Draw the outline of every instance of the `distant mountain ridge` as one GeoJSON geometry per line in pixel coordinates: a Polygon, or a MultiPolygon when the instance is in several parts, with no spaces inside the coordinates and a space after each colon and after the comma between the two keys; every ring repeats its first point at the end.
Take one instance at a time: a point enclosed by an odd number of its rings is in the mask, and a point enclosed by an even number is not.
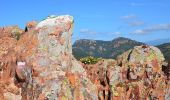
{"type": "Polygon", "coordinates": [[[159,39],[145,42],[146,44],[155,46],[167,43],[170,43],[170,38],[165,38],[167,39],[159,39]]]}
{"type": "Polygon", "coordinates": [[[160,49],[164,56],[167,61],[170,61],[170,43],[167,43],[163,44],[156,46],[160,49]]]}
{"type": "Polygon", "coordinates": [[[115,58],[119,55],[128,50],[133,48],[135,46],[143,45],[144,43],[133,40],[127,38],[121,37],[114,39],[110,41],[95,40],[83,39],[77,40],[73,45],[73,55],[78,59],[83,58],[81,57],[91,56],[95,57],[110,58],[115,58]]]}

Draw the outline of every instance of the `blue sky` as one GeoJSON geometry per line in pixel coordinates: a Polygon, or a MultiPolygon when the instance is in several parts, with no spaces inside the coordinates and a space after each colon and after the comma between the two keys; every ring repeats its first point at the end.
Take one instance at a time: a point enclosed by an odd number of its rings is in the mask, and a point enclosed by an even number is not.
{"type": "Polygon", "coordinates": [[[18,25],[22,28],[24,28],[26,22],[33,20],[40,21],[45,18],[49,15],[63,15],[68,14],[74,17],[75,26],[74,24],[73,42],[78,39],[88,39],[107,40],[111,40],[117,37],[125,37],[144,42],[145,41],[155,40],[157,39],[170,38],[170,0],[1,0],[0,12],[0,26],[18,25]]]}

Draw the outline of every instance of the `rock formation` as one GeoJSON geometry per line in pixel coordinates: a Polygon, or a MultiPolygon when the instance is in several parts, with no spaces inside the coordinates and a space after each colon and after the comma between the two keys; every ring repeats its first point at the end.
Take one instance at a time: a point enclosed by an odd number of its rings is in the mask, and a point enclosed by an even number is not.
{"type": "Polygon", "coordinates": [[[162,70],[162,66],[164,59],[164,58],[160,50],[155,47],[149,46],[138,46],[134,48],[135,49],[129,51],[127,56],[126,54],[118,57],[121,59],[121,62],[119,62],[120,68],[121,71],[126,74],[126,77],[122,77],[122,79],[120,75],[120,82],[117,83],[113,85],[115,86],[117,84],[127,83],[125,85],[125,87],[121,87],[121,89],[125,90],[125,88],[127,88],[129,89],[123,92],[126,93],[126,98],[129,99],[152,99],[150,100],[157,99],[164,99],[166,86],[165,81],[164,74],[162,70]]]}
{"type": "Polygon", "coordinates": [[[99,86],[98,89],[101,93],[100,92],[102,98],[105,98],[105,100],[149,100],[147,99],[153,100],[157,99],[162,100],[168,100],[169,98],[170,92],[169,86],[168,88],[169,83],[167,83],[166,74],[166,72],[168,76],[167,69],[165,74],[162,70],[162,67],[164,62],[164,58],[160,50],[155,47],[151,46],[147,46],[143,45],[144,46],[138,46],[134,47],[134,49],[128,51],[119,56],[115,62],[115,60],[111,60],[105,59],[101,61],[94,65],[84,65],[84,67],[87,71],[89,77],[96,86],[99,86]],[[97,81],[99,85],[96,84],[97,81]]]}
{"type": "MultiPolygon", "coordinates": [[[[121,55],[115,60],[110,59],[106,59],[100,60],[97,64],[91,65],[84,64],[78,61],[73,57],[72,52],[71,38],[72,34],[74,19],[70,16],[66,15],[64,16],[50,16],[44,20],[38,23],[34,21],[27,23],[25,30],[21,30],[16,26],[0,28],[0,100],[131,100],[142,100],[149,99],[153,100],[157,99],[162,100],[166,99],[167,100],[170,98],[169,79],[169,71],[164,71],[162,67],[164,60],[164,58],[160,50],[155,47],[149,46],[137,46],[133,49],[126,52],[121,55]]],[[[170,67],[165,66],[165,69],[170,67]]]]}
{"type": "Polygon", "coordinates": [[[25,32],[22,31],[22,34],[20,34],[20,39],[18,40],[12,35],[15,28],[11,27],[3,28],[1,30],[1,39],[0,37],[1,47],[0,53],[1,61],[1,65],[0,86],[1,86],[0,90],[1,96],[0,94],[1,99],[10,100],[20,99],[25,100],[44,100],[48,99],[51,100],[62,99],[66,99],[73,100],[71,99],[81,100],[86,98],[91,99],[97,99],[96,88],[87,77],[86,73],[79,62],[75,60],[72,54],[71,38],[73,26],[73,17],[69,16],[61,16],[51,17],[51,16],[37,24],[35,21],[27,23],[27,26],[25,32]]]}

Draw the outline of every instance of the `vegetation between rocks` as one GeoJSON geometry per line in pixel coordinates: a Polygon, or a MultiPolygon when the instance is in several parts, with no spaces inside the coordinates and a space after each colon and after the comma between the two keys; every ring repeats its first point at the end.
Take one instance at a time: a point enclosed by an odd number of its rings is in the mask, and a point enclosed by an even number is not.
{"type": "Polygon", "coordinates": [[[95,58],[91,56],[86,56],[88,57],[81,58],[80,61],[85,64],[95,64],[100,60],[102,60],[102,58],[95,58]]]}

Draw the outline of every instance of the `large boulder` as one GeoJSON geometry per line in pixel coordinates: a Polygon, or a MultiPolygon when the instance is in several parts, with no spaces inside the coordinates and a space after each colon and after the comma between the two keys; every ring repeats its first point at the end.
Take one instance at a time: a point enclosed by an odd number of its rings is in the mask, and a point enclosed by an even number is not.
{"type": "Polygon", "coordinates": [[[133,48],[135,49],[130,50],[119,56],[117,60],[118,66],[115,67],[109,72],[115,74],[108,80],[114,80],[110,85],[111,90],[112,94],[112,99],[118,98],[121,99],[131,99],[135,100],[142,99],[152,99],[150,100],[157,99],[161,99],[161,100],[165,99],[166,83],[165,77],[163,72],[162,69],[162,65],[164,61],[164,58],[162,54],[158,48],[152,46],[148,46],[142,45],[144,46],[137,46],[133,48]]]}
{"type": "Polygon", "coordinates": [[[6,41],[7,42],[2,42],[1,47],[2,48],[0,57],[4,61],[8,62],[7,68],[5,67],[4,62],[0,67],[2,68],[2,73],[0,77],[4,77],[2,81],[0,78],[0,85],[2,86],[0,90],[2,99],[14,100],[15,96],[17,100],[23,99],[24,100],[44,100],[49,99],[47,100],[67,99],[71,100],[76,99],[74,100],[91,99],[96,100],[98,96],[97,95],[96,87],[87,77],[86,71],[85,71],[80,62],[76,61],[76,60],[72,55],[72,45],[71,39],[73,27],[73,17],[68,15],[63,16],[50,16],[44,20],[38,23],[34,21],[27,23],[25,31],[18,40],[14,38],[9,35],[4,35],[9,37],[9,39],[5,39],[1,37],[2,41],[6,41]],[[6,81],[15,89],[10,91],[6,85],[8,83],[4,83],[5,78],[4,74],[11,79],[6,81]],[[13,52],[9,55],[7,55],[10,50],[13,52]],[[5,73],[3,70],[6,69],[10,69],[5,73]],[[15,73],[12,75],[9,73],[15,73]]]}
{"type": "MultiPolygon", "coordinates": [[[[28,83],[27,87],[22,87],[28,92],[23,94],[28,96],[24,98],[31,99],[47,99],[51,100],[64,98],[65,99],[82,99],[89,98],[93,99],[97,98],[97,96],[95,92],[95,87],[87,77],[85,71],[80,64],[76,61],[72,55],[72,50],[71,39],[73,27],[73,17],[67,15],[65,16],[50,16],[46,19],[38,23],[36,27],[29,33],[29,31],[24,35],[30,34],[27,37],[31,36],[29,41],[27,42],[32,42],[34,43],[26,44],[22,44],[24,40],[21,39],[18,43],[21,42],[22,46],[27,48],[24,50],[27,55],[23,54],[20,55],[25,58],[25,62],[32,68],[31,78],[32,82],[28,82],[28,83]],[[31,53],[27,53],[28,50],[31,53]],[[30,89],[28,89],[29,87],[30,85],[30,89]]],[[[21,47],[20,45],[17,46],[21,47]]]]}

